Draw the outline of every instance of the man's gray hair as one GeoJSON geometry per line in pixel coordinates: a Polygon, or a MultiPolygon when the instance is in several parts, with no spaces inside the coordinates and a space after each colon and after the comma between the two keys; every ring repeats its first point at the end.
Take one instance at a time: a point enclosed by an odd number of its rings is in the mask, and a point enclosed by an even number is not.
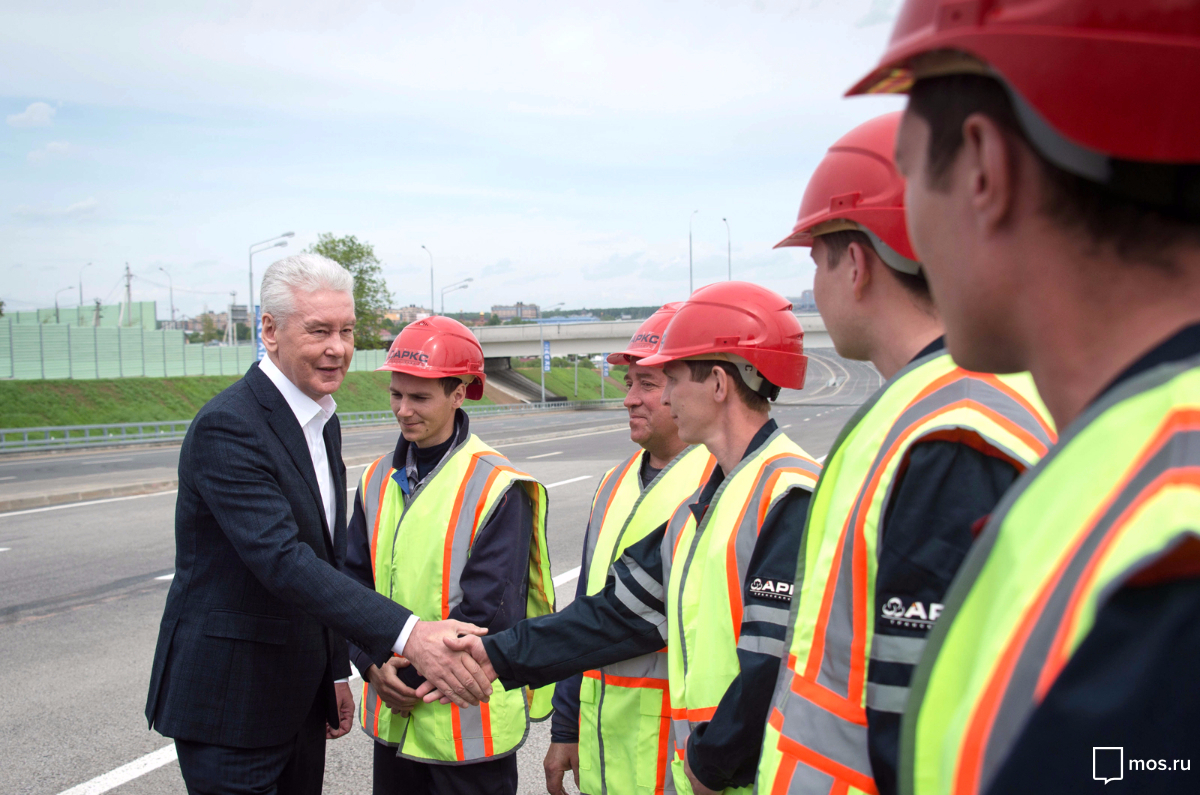
{"type": "Polygon", "coordinates": [[[313,292],[320,290],[330,290],[349,293],[353,298],[353,278],[349,272],[335,261],[316,253],[302,253],[278,260],[269,266],[264,274],[260,292],[262,313],[271,315],[280,327],[294,311],[294,291],[313,292]]]}

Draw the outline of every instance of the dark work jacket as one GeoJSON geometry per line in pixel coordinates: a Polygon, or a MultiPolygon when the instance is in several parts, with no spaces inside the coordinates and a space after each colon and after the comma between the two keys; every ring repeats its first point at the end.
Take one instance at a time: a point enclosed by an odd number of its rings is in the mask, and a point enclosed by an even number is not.
{"type": "MultiPolygon", "coordinates": [[[[667,523],[627,549],[611,568],[603,591],[592,596],[582,596],[556,615],[531,619],[506,632],[485,636],[483,644],[501,681],[507,688],[524,684],[539,686],[566,679],[574,674],[663,649],[666,624],[661,547],[667,523]],[[617,596],[617,580],[642,603],[634,610],[617,596]]],[[[735,779],[739,786],[751,783],[756,769],[767,713],[780,665],[779,656],[737,650],[741,674],[730,684],[711,721],[697,728],[689,742],[688,758],[700,780],[716,789],[736,785],[721,782],[735,779]]],[[[793,584],[799,544],[810,496],[808,492],[793,490],[769,511],[760,530],[744,583],[744,604],[760,603],[787,608],[788,601],[751,592],[749,584],[758,579],[793,584]]],[[[718,465],[691,510],[702,518],[725,475],[718,465]]],[[[742,633],[784,640],[786,621],[777,625],[764,622],[743,622],[742,633]]],[[[757,451],[778,426],[770,419],[752,440],[742,459],[757,451]]]]}
{"type": "MultiPolygon", "coordinates": [[[[526,617],[530,545],[533,531],[533,506],[525,489],[514,483],[501,497],[489,519],[477,534],[459,580],[463,595],[462,601],[450,611],[449,618],[471,623],[495,632],[509,628],[526,617]]],[[[362,495],[358,492],[354,501],[353,513],[347,532],[348,539],[343,571],[365,586],[374,589],[373,565],[362,495]]],[[[460,409],[456,415],[456,430],[445,450],[449,450],[465,443],[470,435],[468,415],[460,409]]],[[[410,443],[400,436],[391,458],[391,468],[404,471],[410,443]]],[[[350,654],[355,666],[364,674],[373,661],[370,656],[351,642],[350,654]]],[[[441,460],[418,459],[418,466],[423,479],[441,460]]],[[[417,673],[403,675],[412,669],[400,669],[406,683],[416,688],[423,680],[417,673]]]]}
{"type": "Polygon", "coordinates": [[[335,534],[331,544],[317,479],[303,431],[281,393],[255,363],[245,377],[206,403],[191,424],[180,451],[175,527],[176,573],[167,596],[154,658],[145,714],[151,725],[168,738],[245,748],[279,745],[295,736],[317,697],[324,699],[328,723],[338,725],[333,680],[349,676],[346,636],[381,662],[388,658],[410,612],[335,570],[345,553],[345,468],[341,458],[340,425],[335,415],[323,428],[336,499],[335,534]]]}
{"type": "MultiPolygon", "coordinates": [[[[1176,793],[1200,791],[1200,730],[1200,685],[1196,684],[1200,661],[1200,554],[1195,543],[1185,544],[1112,595],[1099,609],[1093,626],[1035,710],[988,791],[992,795],[1014,795],[1032,792],[1075,793],[1109,792],[1176,793]],[[1092,748],[1122,748],[1123,779],[1110,785],[1092,779],[1092,748]],[[1167,769],[1147,769],[1147,763],[1165,762],[1167,769]],[[1170,769],[1185,763],[1190,770],[1170,769]]],[[[1200,328],[1200,323],[1183,329],[1136,361],[1099,396],[1158,365],[1200,356],[1200,328]]]]}

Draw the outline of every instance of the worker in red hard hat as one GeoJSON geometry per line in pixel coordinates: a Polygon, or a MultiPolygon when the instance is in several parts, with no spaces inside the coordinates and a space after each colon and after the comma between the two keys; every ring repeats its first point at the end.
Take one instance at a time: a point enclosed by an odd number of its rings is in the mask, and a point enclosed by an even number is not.
{"type": "Polygon", "coordinates": [[[1029,371],[1063,438],[1041,464],[1014,487],[988,521],[957,579],[915,676],[900,742],[901,793],[1007,793],[1092,791],[1089,762],[1097,779],[1135,778],[1139,793],[1187,790],[1175,773],[1149,773],[1144,760],[1196,758],[1200,692],[1193,674],[1200,663],[1200,488],[1196,417],[1200,402],[1200,108],[1193,95],[1200,80],[1200,3],[1159,0],[997,0],[986,2],[905,1],[883,60],[850,93],[904,92],[909,96],[895,151],[905,178],[909,230],[944,321],[949,352],[965,368],[988,372],[1029,371]]]}
{"type": "MultiPolygon", "coordinates": [[[[493,632],[506,629],[530,616],[553,612],[553,591],[545,531],[547,502],[545,488],[471,433],[463,402],[482,398],[486,379],[482,349],[468,329],[453,319],[437,316],[408,324],[395,339],[380,371],[390,371],[390,404],[402,431],[395,450],[369,464],[362,474],[349,527],[345,571],[364,584],[411,607],[415,621],[461,618],[493,632]]],[[[466,710],[450,704],[424,704],[415,694],[423,680],[402,656],[376,667],[350,640],[351,656],[364,678],[360,724],[374,740],[373,792],[377,795],[392,793],[516,793],[517,786],[516,751],[526,737],[528,717],[545,718],[549,711],[549,692],[538,693],[529,709],[522,689],[494,692],[485,704],[466,710]]]]}
{"type": "Polygon", "coordinates": [[[814,293],[827,330],[840,356],[872,362],[886,381],[846,425],[826,460],[819,498],[808,515],[802,559],[812,562],[791,608],[787,669],[776,684],[756,784],[759,792],[822,795],[838,788],[894,795],[901,716],[914,667],[950,585],[973,541],[973,525],[991,512],[1018,476],[1041,458],[1056,438],[1028,374],[998,377],[964,371],[946,353],[942,325],[905,230],[904,183],[892,160],[900,113],[890,113],[860,125],[837,141],[818,165],[806,189],[793,233],[778,245],[809,247],[815,264],[814,293]],[[847,564],[865,574],[857,584],[844,573],[847,564]]]}
{"type": "Polygon", "coordinates": [[[638,361],[645,367],[663,367],[667,382],[662,396],[685,443],[703,445],[717,461],[704,485],[672,509],[669,519],[612,560],[602,591],[578,599],[556,616],[524,622],[477,645],[466,638],[446,641],[451,648],[468,650],[487,672],[496,674],[505,687],[546,684],[587,669],[626,664],[625,677],[653,677],[655,669],[631,665],[630,660],[665,657],[667,688],[653,708],[670,708],[671,741],[655,759],[664,769],[664,792],[707,794],[713,792],[750,793],[771,694],[779,669],[803,523],[820,468],[770,417],[769,405],[782,388],[801,389],[806,368],[801,328],[786,299],[765,288],[742,282],[725,282],[698,289],[671,317],[656,352],[638,361]]]}
{"type": "MultiPolygon", "coordinates": [[[[642,360],[657,352],[664,330],[682,304],[675,302],[664,305],[639,325],[625,349],[607,356],[609,364],[626,366],[624,405],[629,415],[630,440],[638,446],[634,453],[606,472],[596,491],[584,536],[582,561],[575,598],[603,591],[612,561],[668,520],[675,509],[705,484],[716,462],[705,446],[685,443],[662,397],[667,381],[662,369],[643,365],[642,360]]],[[[670,702],[663,695],[668,689],[666,653],[661,651],[584,672],[556,685],[550,744],[544,763],[549,795],[565,795],[563,780],[566,770],[574,771],[577,787],[583,792],[635,792],[640,788],[671,792],[667,753],[670,743],[670,702]],[[630,676],[631,669],[644,676],[630,676]]]]}

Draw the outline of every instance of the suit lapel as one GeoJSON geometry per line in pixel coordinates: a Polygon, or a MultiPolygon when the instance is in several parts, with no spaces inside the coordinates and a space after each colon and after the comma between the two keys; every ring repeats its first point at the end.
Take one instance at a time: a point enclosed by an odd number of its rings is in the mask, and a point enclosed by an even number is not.
{"type": "MultiPolygon", "coordinates": [[[[309,489],[316,505],[321,524],[323,544],[320,549],[329,557],[329,535],[324,506],[311,456],[304,433],[298,421],[282,395],[266,375],[261,372],[256,363],[248,372],[246,376],[261,405],[269,411],[268,423],[284,446],[309,489]]],[[[336,484],[337,476],[333,478],[336,484]]]]}

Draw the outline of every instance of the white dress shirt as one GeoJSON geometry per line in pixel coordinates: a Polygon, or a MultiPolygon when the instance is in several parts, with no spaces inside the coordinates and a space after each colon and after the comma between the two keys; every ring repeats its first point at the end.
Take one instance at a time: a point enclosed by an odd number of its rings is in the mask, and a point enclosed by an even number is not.
{"type": "MultiPolygon", "coordinates": [[[[323,428],[336,411],[336,403],[331,395],[325,395],[318,401],[313,401],[286,377],[268,354],[259,363],[259,368],[272,382],[282,394],[303,430],[316,475],[332,543],[334,538],[336,511],[336,495],[323,434],[323,428]]],[[[395,653],[402,654],[411,633],[418,620],[415,615],[411,615],[393,647],[395,653]]]]}
{"type": "Polygon", "coordinates": [[[336,498],[333,479],[323,436],[324,427],[336,412],[336,403],[331,395],[325,395],[318,401],[313,400],[305,394],[287,378],[268,355],[259,362],[260,369],[280,391],[300,425],[305,437],[319,487],[331,542],[334,538],[336,511],[336,498]]]}

